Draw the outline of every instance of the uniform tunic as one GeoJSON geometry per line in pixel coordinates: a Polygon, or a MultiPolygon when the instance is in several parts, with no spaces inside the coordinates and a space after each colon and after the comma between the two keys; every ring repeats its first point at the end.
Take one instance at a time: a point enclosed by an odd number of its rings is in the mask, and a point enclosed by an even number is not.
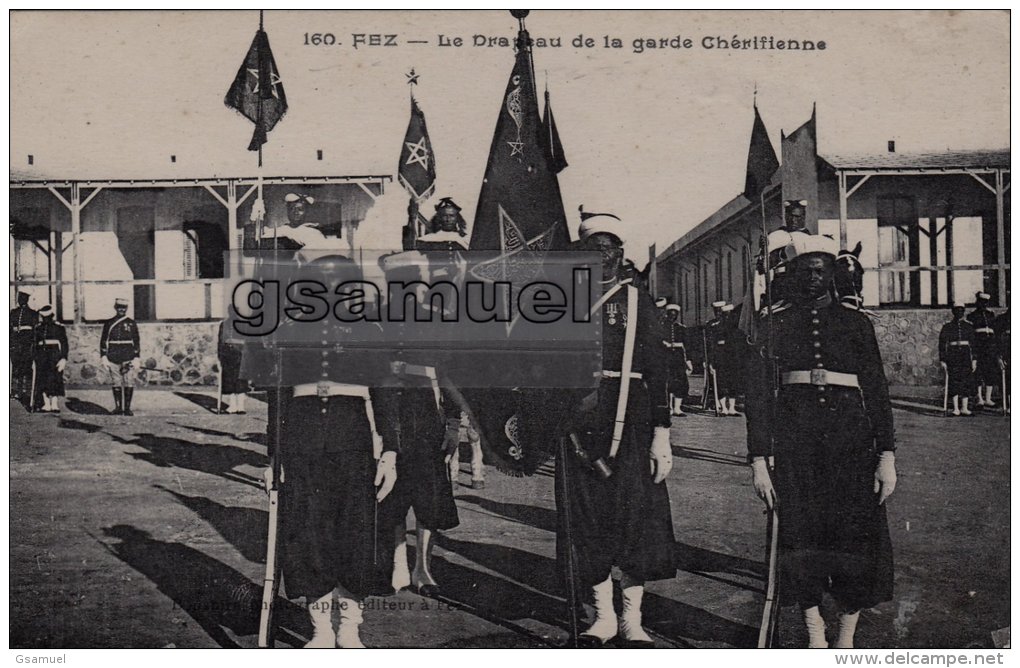
{"type": "Polygon", "coordinates": [[[775,455],[774,482],[778,498],[780,558],[783,601],[809,607],[817,605],[826,589],[849,609],[865,608],[892,599],[893,563],[885,506],[879,504],[874,489],[874,476],[880,452],[894,449],[892,410],[878,346],[871,321],[865,314],[834,304],[823,306],[793,306],[773,314],[775,356],[779,372],[823,370],[855,375],[859,388],[827,384],[780,384],[777,398],[773,399],[770,366],[761,355],[750,355],[750,379],[746,409],[749,457],[775,455]]]}
{"type": "Polygon", "coordinates": [[[39,320],[38,312],[27,306],[20,306],[10,311],[10,357],[12,365],[12,375],[16,381],[30,382],[35,341],[34,330],[39,320]]]}
{"type": "Polygon", "coordinates": [[[1000,373],[996,359],[996,335],[994,327],[995,315],[991,310],[983,307],[977,307],[967,318],[974,328],[975,336],[973,345],[975,358],[977,359],[976,379],[979,384],[994,386],[1000,382],[1000,373]]]}
{"type": "Polygon", "coordinates": [[[108,358],[110,362],[118,366],[118,371],[111,370],[111,383],[117,385],[124,383],[133,384],[135,376],[134,372],[128,363],[140,355],[140,343],[138,327],[134,320],[126,316],[115,316],[104,322],[100,340],[100,355],[108,358]]]}
{"type": "Polygon", "coordinates": [[[945,324],[940,331],[939,340],[939,360],[947,365],[949,396],[960,396],[969,397],[973,395],[976,390],[972,365],[974,340],[974,328],[967,320],[960,319],[945,324]]]}
{"type": "Polygon", "coordinates": [[[686,329],[681,323],[667,323],[668,338],[663,342],[667,345],[669,364],[669,380],[668,389],[669,393],[680,399],[685,399],[689,391],[689,383],[687,372],[686,329]]]}
{"type": "MultiPolygon", "coordinates": [[[[339,585],[357,597],[392,594],[391,583],[393,540],[391,528],[384,522],[376,501],[374,439],[367,406],[363,396],[330,395],[325,391],[307,396],[294,396],[294,387],[323,380],[365,387],[372,384],[369,367],[376,363],[363,353],[351,354],[332,346],[319,349],[288,350],[278,358],[283,371],[280,389],[272,388],[269,393],[268,441],[271,453],[278,455],[283,474],[280,490],[280,541],[281,567],[288,597],[317,599],[339,585]],[[279,447],[274,446],[277,414],[280,426],[279,447]]],[[[383,450],[397,450],[399,441],[394,434],[390,391],[375,387],[368,391],[376,430],[383,437],[383,450]]],[[[245,354],[256,351],[256,346],[244,346],[245,354]]],[[[332,345],[338,337],[331,334],[328,339],[332,345]]],[[[267,364],[265,358],[256,360],[258,365],[267,364]]]]}
{"type": "Polygon", "coordinates": [[[57,370],[57,364],[62,360],[66,360],[68,355],[68,340],[65,327],[52,319],[43,319],[36,329],[36,347],[35,358],[37,373],[36,392],[45,394],[49,397],[64,396],[64,380],[63,373],[57,370]]]}
{"type": "Polygon", "coordinates": [[[228,320],[220,323],[218,338],[218,356],[221,373],[221,385],[223,394],[240,394],[247,393],[250,389],[248,381],[240,377],[242,350],[241,346],[227,342],[225,335],[225,330],[228,325],[228,320]]]}
{"type": "MultiPolygon", "coordinates": [[[[568,508],[579,585],[589,587],[607,579],[613,566],[641,580],[666,579],[676,575],[675,544],[667,485],[653,483],[650,467],[649,453],[654,427],[670,427],[664,337],[651,296],[638,288],[638,319],[632,371],[642,376],[631,380],[622,442],[614,460],[608,460],[620,386],[618,378],[602,378],[597,389],[597,408],[574,416],[572,428],[591,459],[606,458],[614,473],[606,480],[581,461],[568,444],[564,474],[556,477],[557,509],[557,556],[561,572],[566,572],[567,556],[566,512],[568,508]]],[[[625,285],[602,306],[602,338],[604,370],[620,373],[623,355],[628,291],[625,285]]]]}

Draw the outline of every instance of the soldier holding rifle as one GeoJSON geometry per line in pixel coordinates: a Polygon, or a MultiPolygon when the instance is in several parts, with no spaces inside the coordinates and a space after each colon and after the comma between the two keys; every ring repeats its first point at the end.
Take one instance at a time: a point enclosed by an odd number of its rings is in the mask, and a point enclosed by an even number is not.
{"type": "Polygon", "coordinates": [[[642,627],[641,607],[645,581],[674,577],[676,569],[672,553],[675,545],[668,492],[663,482],[674,465],[670,442],[670,411],[667,388],[669,366],[662,343],[665,337],[651,296],[622,277],[624,227],[619,218],[609,214],[583,214],[579,245],[584,250],[602,253],[603,295],[594,307],[602,317],[603,365],[597,390],[584,397],[570,421],[563,474],[557,477],[557,554],[564,571],[573,574],[578,584],[591,590],[595,609],[594,623],[578,637],[585,646],[603,646],[619,634],[626,645],[651,646],[653,642],[642,627]],[[620,568],[623,609],[619,621],[614,609],[612,567],[620,568]]]}
{"type": "Polygon", "coordinates": [[[801,605],[811,647],[828,647],[820,606],[824,593],[830,592],[840,609],[836,648],[852,647],[860,610],[891,599],[893,582],[892,553],[884,503],[896,486],[892,411],[880,354],[871,321],[864,313],[840,307],[832,292],[833,265],[839,246],[832,238],[794,232],[787,250],[791,305],[771,310],[761,327],[771,327],[772,359],[765,351],[751,357],[747,412],[748,448],[756,493],[778,513],[779,568],[785,601],[801,605]],[[774,456],[774,470],[768,463],[774,456]]]}

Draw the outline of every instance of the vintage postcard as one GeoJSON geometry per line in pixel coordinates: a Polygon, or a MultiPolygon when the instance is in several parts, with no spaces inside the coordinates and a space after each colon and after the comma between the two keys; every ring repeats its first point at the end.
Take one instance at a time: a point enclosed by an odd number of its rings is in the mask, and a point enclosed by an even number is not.
{"type": "Polygon", "coordinates": [[[1010,639],[1010,15],[1008,11],[227,11],[154,11],[15,11],[10,14],[10,642],[23,658],[58,656],[41,650],[107,648],[867,648],[895,664],[961,649],[991,663],[1010,639]]]}

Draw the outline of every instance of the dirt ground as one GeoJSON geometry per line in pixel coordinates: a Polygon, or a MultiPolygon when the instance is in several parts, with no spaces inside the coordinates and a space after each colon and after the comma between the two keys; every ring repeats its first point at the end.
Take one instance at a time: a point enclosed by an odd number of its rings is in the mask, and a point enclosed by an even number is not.
{"type": "MultiPolygon", "coordinates": [[[[11,401],[10,479],[11,483],[11,646],[19,648],[94,647],[255,647],[265,546],[266,498],[258,481],[265,459],[265,405],[252,399],[248,416],[214,415],[212,394],[198,392],[138,391],[134,418],[107,414],[112,397],[104,390],[71,391],[63,415],[30,414],[11,401]]],[[[888,508],[897,568],[895,600],[863,613],[858,632],[859,647],[991,647],[991,633],[1009,625],[1010,419],[995,415],[945,419],[918,398],[896,402],[899,484],[888,508]]],[[[406,590],[393,597],[368,599],[362,637],[370,647],[536,647],[561,644],[567,639],[565,607],[554,567],[554,515],[552,467],[530,478],[508,478],[489,468],[485,490],[471,490],[466,455],[455,491],[461,524],[438,539],[434,570],[444,589],[439,600],[423,598],[406,590]]],[[[673,421],[675,467],[669,479],[679,563],[676,578],[649,584],[644,621],[662,647],[752,647],[756,641],[763,589],[765,518],[751,488],[744,460],[744,420],[696,414],[673,421]]],[[[301,646],[311,630],[298,604],[280,601],[278,646],[301,646]]],[[[781,615],[780,638],[784,646],[804,646],[797,609],[786,608],[781,615]]]]}

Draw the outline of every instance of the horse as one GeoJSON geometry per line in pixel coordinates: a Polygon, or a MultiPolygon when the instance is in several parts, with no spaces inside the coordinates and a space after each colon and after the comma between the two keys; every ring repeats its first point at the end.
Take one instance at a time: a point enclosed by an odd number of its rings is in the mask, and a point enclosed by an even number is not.
{"type": "Polygon", "coordinates": [[[859,241],[852,250],[841,250],[835,260],[835,271],[833,280],[837,298],[843,306],[856,310],[863,310],[863,295],[862,291],[863,285],[864,269],[859,257],[862,250],[862,246],[859,241]]]}

